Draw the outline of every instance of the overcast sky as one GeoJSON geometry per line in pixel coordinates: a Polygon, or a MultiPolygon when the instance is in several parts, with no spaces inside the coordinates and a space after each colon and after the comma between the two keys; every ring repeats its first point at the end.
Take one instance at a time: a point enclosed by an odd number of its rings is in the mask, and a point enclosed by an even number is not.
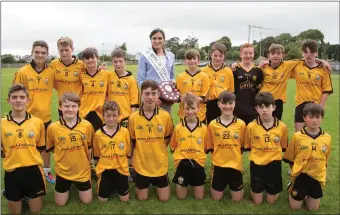
{"type": "Polygon", "coordinates": [[[271,30],[255,29],[251,31],[251,40],[260,40],[260,32],[263,38],[270,36],[276,36],[282,33],[289,33],[294,36],[308,29],[319,29],[325,36],[325,41],[334,44],[339,44],[339,2],[301,2],[297,3],[289,2],[188,2],[162,2],[158,3],[150,2],[72,2],[1,2],[1,50],[2,54],[8,53],[21,55],[30,54],[31,46],[35,40],[45,40],[50,45],[50,54],[57,55],[56,41],[62,36],[69,36],[75,41],[75,54],[87,47],[96,47],[100,53],[110,53],[116,44],[127,43],[128,52],[133,54],[144,50],[150,46],[150,41],[148,37],[152,29],[159,27],[165,31],[167,39],[177,36],[183,41],[189,34],[198,37],[200,47],[207,45],[223,36],[228,36],[231,40],[233,45],[239,45],[248,41],[248,24],[275,29],[271,30]]]}

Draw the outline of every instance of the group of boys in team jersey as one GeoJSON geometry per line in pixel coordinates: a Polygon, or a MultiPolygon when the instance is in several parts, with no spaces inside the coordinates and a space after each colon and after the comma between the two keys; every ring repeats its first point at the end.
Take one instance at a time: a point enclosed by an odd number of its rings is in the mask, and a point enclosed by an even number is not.
{"type": "Polygon", "coordinates": [[[243,199],[243,151],[249,151],[251,188],[251,196],[255,204],[263,203],[264,193],[269,204],[274,204],[283,188],[281,160],[288,162],[291,167],[289,191],[289,204],[292,209],[300,209],[304,200],[308,209],[318,210],[326,180],[326,169],[331,147],[331,137],[319,127],[324,114],[324,108],[328,95],[332,93],[332,86],[327,62],[316,59],[318,43],[312,40],[306,40],[302,46],[303,60],[283,61],[284,49],[282,45],[274,44],[269,48],[269,61],[261,62],[261,68],[253,64],[254,48],[248,42],[240,47],[241,62],[234,64],[229,68],[224,63],[226,48],[223,44],[216,43],[211,46],[211,63],[202,69],[198,69],[200,54],[195,49],[185,52],[185,61],[189,68],[176,77],[176,86],[180,93],[178,116],[181,122],[174,127],[170,113],[156,105],[160,95],[157,82],[146,79],[139,88],[131,72],[125,70],[126,53],[118,48],[112,52],[112,62],[115,70],[111,71],[98,67],[98,52],[94,47],[83,50],[82,61],[73,55],[73,41],[67,37],[61,37],[57,43],[60,57],[47,66],[48,44],[43,41],[35,41],[32,48],[33,61],[16,72],[7,100],[12,109],[2,120],[2,154],[5,173],[5,193],[10,213],[17,214],[22,213],[22,199],[27,198],[31,212],[39,212],[42,207],[42,196],[46,194],[46,180],[55,184],[55,202],[60,207],[67,203],[72,183],[78,188],[80,201],[87,205],[93,201],[91,171],[97,176],[97,196],[104,203],[116,191],[121,201],[129,201],[129,176],[133,173],[137,200],[147,200],[149,195],[149,185],[156,186],[159,201],[167,202],[171,196],[168,174],[168,144],[173,155],[175,170],[172,182],[176,184],[176,194],[179,199],[186,199],[189,184],[193,188],[195,199],[204,198],[204,186],[206,182],[205,165],[208,152],[212,155],[211,196],[213,200],[221,200],[228,184],[232,199],[237,202],[243,199]],[[287,78],[296,78],[295,133],[288,145],[288,129],[282,121],[283,105],[286,101],[287,78]],[[51,105],[53,88],[58,91],[59,109],[59,120],[51,124],[51,105]],[[54,153],[56,180],[51,172],[49,151],[54,153]]]}

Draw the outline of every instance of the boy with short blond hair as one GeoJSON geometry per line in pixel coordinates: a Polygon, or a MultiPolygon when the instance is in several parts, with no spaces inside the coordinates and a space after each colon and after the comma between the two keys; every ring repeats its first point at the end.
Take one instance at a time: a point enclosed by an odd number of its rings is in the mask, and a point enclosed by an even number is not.
{"type": "Polygon", "coordinates": [[[207,126],[198,119],[197,114],[199,110],[198,106],[199,102],[199,98],[189,91],[183,95],[182,98],[185,116],[175,128],[172,137],[171,136],[170,148],[173,153],[173,156],[175,164],[175,173],[172,182],[176,184],[176,194],[179,199],[185,199],[188,191],[187,186],[189,185],[193,187],[194,195],[196,199],[202,199],[204,196],[204,185],[206,182],[206,177],[204,167],[206,159],[206,153],[209,140],[209,136],[207,126]]]}
{"type": "Polygon", "coordinates": [[[92,201],[92,194],[90,160],[90,150],[92,147],[92,141],[94,130],[91,124],[87,120],[79,118],[78,114],[80,103],[80,98],[75,93],[67,92],[62,95],[59,99],[59,104],[62,115],[59,120],[50,125],[47,130],[47,140],[46,147],[47,151],[52,151],[54,155],[56,177],[55,194],[55,201],[58,206],[63,206],[67,203],[70,189],[72,184],[75,184],[79,192],[79,198],[83,203],[88,204],[92,201]]]}

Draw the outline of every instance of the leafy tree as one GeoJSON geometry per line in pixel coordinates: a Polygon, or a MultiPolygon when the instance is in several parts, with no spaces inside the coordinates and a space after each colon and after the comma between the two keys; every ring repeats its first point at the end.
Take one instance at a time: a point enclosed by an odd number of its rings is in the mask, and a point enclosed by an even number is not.
{"type": "Polygon", "coordinates": [[[310,29],[305,31],[304,31],[300,33],[297,37],[299,37],[301,39],[312,39],[317,41],[320,40],[322,45],[323,43],[324,45],[324,35],[320,30],[316,29],[310,29]]]}
{"type": "Polygon", "coordinates": [[[193,37],[189,35],[182,43],[181,46],[182,48],[186,48],[189,49],[194,48],[198,49],[199,48],[198,39],[199,38],[193,37]]]}
{"type": "Polygon", "coordinates": [[[118,47],[126,52],[127,50],[127,45],[125,41],[123,44],[118,47]]]}
{"type": "Polygon", "coordinates": [[[83,51],[82,51],[78,53],[77,56],[79,59],[82,59],[83,51]]]}
{"type": "Polygon", "coordinates": [[[16,63],[16,61],[13,55],[11,54],[5,54],[1,56],[1,63],[7,64],[11,64],[16,63]]]}
{"type": "Polygon", "coordinates": [[[166,41],[166,45],[167,49],[168,49],[173,53],[176,55],[177,51],[181,48],[180,39],[177,37],[174,37],[170,38],[170,39],[166,41]]]}
{"type": "Polygon", "coordinates": [[[230,38],[226,36],[223,36],[223,37],[216,41],[216,42],[224,44],[227,48],[227,50],[230,50],[232,46],[232,44],[230,38]]]}

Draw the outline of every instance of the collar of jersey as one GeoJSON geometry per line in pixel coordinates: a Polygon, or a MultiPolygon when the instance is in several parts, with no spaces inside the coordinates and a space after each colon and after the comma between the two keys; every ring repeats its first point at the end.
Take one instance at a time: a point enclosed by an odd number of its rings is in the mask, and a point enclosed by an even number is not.
{"type": "Polygon", "coordinates": [[[316,66],[311,68],[306,65],[305,60],[303,60],[303,66],[304,66],[311,70],[317,68],[319,68],[323,65],[321,63],[317,63],[317,65],[316,66]]]}
{"type": "Polygon", "coordinates": [[[264,127],[264,126],[260,117],[258,116],[256,120],[256,122],[259,124],[257,125],[261,125],[266,131],[272,130],[271,129],[278,126],[279,124],[279,120],[275,117],[274,116],[274,121],[272,127],[268,128],[268,129],[264,127]]]}
{"type": "Polygon", "coordinates": [[[269,66],[273,69],[275,70],[279,68],[283,63],[283,60],[281,59],[280,63],[276,68],[272,67],[271,62],[271,60],[269,60],[269,62],[268,66],[269,66]]]}
{"type": "Polygon", "coordinates": [[[39,74],[45,70],[48,66],[46,62],[44,65],[43,70],[39,71],[38,72],[35,68],[36,64],[33,59],[30,63],[30,64],[33,69],[34,70],[39,74]]]}
{"type": "Polygon", "coordinates": [[[208,65],[208,66],[216,72],[217,72],[226,66],[223,62],[221,66],[221,67],[216,70],[214,69],[212,65],[212,61],[210,61],[208,65]]]}
{"type": "Polygon", "coordinates": [[[93,78],[93,77],[97,75],[101,70],[98,66],[97,69],[97,70],[93,75],[89,74],[87,69],[85,70],[85,74],[86,74],[93,78]]]}
{"type": "Polygon", "coordinates": [[[183,118],[185,119],[181,119],[181,121],[182,125],[186,127],[190,132],[192,132],[197,128],[201,126],[202,126],[202,122],[196,117],[197,119],[197,123],[195,127],[191,130],[188,126],[187,124],[186,117],[183,118]]]}
{"type": "Polygon", "coordinates": [[[237,67],[241,68],[245,71],[248,72],[252,70],[254,68],[256,68],[256,66],[253,62],[252,64],[252,68],[248,71],[241,65],[241,62],[238,62],[237,65],[237,67]]]}
{"type": "Polygon", "coordinates": [[[20,126],[21,125],[27,120],[31,118],[32,117],[27,111],[26,114],[25,119],[22,121],[20,123],[14,120],[11,115],[12,111],[10,111],[7,115],[7,119],[8,121],[12,121],[18,125],[20,126]]]}
{"type": "Polygon", "coordinates": [[[237,121],[237,117],[235,115],[232,120],[229,124],[226,124],[228,125],[223,124],[220,118],[220,116],[216,118],[216,122],[222,125],[227,128],[229,126],[233,123],[235,123],[237,121]]]}
{"type": "Polygon", "coordinates": [[[142,105],[139,111],[139,113],[140,115],[145,117],[148,121],[151,121],[152,118],[159,113],[159,108],[156,104],[156,107],[155,107],[153,115],[152,114],[151,118],[147,118],[144,113],[143,109],[143,105],[142,105]]]}
{"type": "Polygon", "coordinates": [[[68,65],[64,64],[64,63],[61,59],[60,57],[59,60],[63,65],[67,67],[78,62],[78,60],[77,56],[73,55],[72,54],[72,58],[74,58],[73,62],[72,63],[68,65]]]}
{"type": "Polygon", "coordinates": [[[313,136],[309,133],[308,132],[306,129],[306,126],[305,126],[301,129],[301,133],[306,135],[314,139],[317,139],[319,136],[324,134],[324,132],[321,128],[320,126],[320,130],[319,133],[315,136],[313,136]]]}
{"type": "Polygon", "coordinates": [[[127,74],[123,76],[119,76],[116,71],[115,69],[114,71],[115,73],[119,79],[125,77],[131,76],[132,74],[133,73],[129,71],[125,71],[128,73],[127,74]]]}
{"type": "Polygon", "coordinates": [[[191,75],[187,69],[186,68],[185,72],[192,77],[193,77],[201,72],[202,71],[198,69],[196,73],[192,75],[192,73],[191,75]]]}
{"type": "Polygon", "coordinates": [[[78,116],[77,115],[77,120],[76,124],[72,127],[69,127],[64,120],[63,117],[59,117],[61,118],[59,120],[61,125],[63,125],[69,129],[72,130],[81,122],[81,118],[78,116]]]}
{"type": "Polygon", "coordinates": [[[104,126],[107,124],[105,124],[101,127],[101,131],[107,136],[111,138],[112,138],[116,135],[120,128],[120,124],[118,122],[116,130],[112,135],[107,134],[104,129],[104,126]]]}

